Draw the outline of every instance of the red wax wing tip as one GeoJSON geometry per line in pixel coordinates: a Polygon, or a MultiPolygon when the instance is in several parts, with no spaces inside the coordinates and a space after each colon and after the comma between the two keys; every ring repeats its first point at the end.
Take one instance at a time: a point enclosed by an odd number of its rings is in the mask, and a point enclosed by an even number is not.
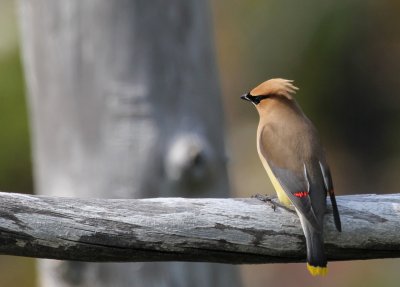
{"type": "Polygon", "coordinates": [[[305,191],[301,191],[303,192],[298,192],[294,193],[294,196],[299,197],[305,197],[309,195],[309,192],[305,191]]]}

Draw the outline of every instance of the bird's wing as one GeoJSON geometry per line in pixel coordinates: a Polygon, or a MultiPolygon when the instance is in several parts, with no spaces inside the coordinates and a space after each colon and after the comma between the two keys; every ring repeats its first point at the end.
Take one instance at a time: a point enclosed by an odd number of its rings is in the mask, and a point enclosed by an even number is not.
{"type": "Polygon", "coordinates": [[[281,145],[274,143],[270,143],[268,139],[270,135],[263,130],[262,129],[260,137],[259,151],[268,164],[273,174],[292,203],[295,207],[317,231],[322,231],[322,224],[313,207],[310,195],[310,184],[309,175],[305,164],[299,157],[299,151],[292,147],[284,147],[281,145]],[[298,167],[296,171],[291,168],[293,161],[299,162],[298,167]],[[277,158],[275,157],[280,154],[284,154],[285,156],[277,158]],[[284,151],[276,149],[284,149],[284,151]]]}
{"type": "Polygon", "coordinates": [[[327,164],[320,161],[319,163],[321,171],[323,175],[324,180],[324,184],[327,191],[329,193],[332,205],[333,214],[334,218],[334,222],[336,227],[339,232],[341,231],[341,222],[339,213],[336,201],[334,192],[333,183],[331,176],[330,170],[327,164]]]}
{"type": "Polygon", "coordinates": [[[305,217],[313,227],[317,230],[321,230],[321,226],[317,219],[316,215],[312,207],[310,195],[310,187],[307,170],[304,165],[303,175],[297,175],[291,171],[286,169],[275,166],[273,162],[267,159],[269,158],[265,157],[273,173],[285,192],[288,197],[298,211],[305,216],[305,217]]]}

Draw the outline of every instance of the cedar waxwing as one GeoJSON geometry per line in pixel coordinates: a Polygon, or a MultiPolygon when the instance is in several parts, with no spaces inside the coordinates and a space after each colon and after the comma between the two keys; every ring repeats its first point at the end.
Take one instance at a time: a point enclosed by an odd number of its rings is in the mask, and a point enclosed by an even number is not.
{"type": "Polygon", "coordinates": [[[325,158],[325,154],[318,137],[316,128],[303,112],[299,105],[292,96],[298,88],[294,86],[290,80],[280,79],[272,79],[262,83],[241,98],[251,102],[255,105],[260,117],[257,133],[257,150],[262,163],[277,193],[279,201],[286,206],[294,205],[296,211],[299,217],[306,240],[307,250],[307,268],[313,276],[327,274],[327,259],[324,251],[323,234],[323,221],[326,208],[326,197],[328,192],[332,203],[334,220],[337,230],[341,232],[341,222],[335,198],[330,170],[325,158]]]}

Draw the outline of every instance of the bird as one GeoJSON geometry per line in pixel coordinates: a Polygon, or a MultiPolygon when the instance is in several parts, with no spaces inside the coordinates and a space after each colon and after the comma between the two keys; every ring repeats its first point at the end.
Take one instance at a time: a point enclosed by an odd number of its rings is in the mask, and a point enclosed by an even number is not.
{"type": "Polygon", "coordinates": [[[326,199],[328,193],[332,204],[333,217],[336,228],[341,233],[341,221],[335,197],[331,172],[315,126],[304,113],[293,96],[299,88],[293,85],[293,81],[280,78],[275,78],[263,82],[240,98],[254,104],[259,114],[259,123],[257,131],[257,148],[258,154],[277,194],[279,202],[283,205],[289,207],[293,206],[298,216],[306,239],[307,257],[307,268],[312,276],[327,275],[327,258],[324,250],[323,233],[323,224],[326,211],[326,199]]]}

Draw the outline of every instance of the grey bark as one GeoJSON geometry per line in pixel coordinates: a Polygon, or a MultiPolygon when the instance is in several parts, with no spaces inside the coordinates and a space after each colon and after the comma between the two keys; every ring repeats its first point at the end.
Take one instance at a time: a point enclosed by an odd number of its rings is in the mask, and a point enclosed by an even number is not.
{"type": "MultiPolygon", "coordinates": [[[[210,29],[210,16],[206,1],[132,1],[84,0],[62,1],[42,0],[34,1],[20,0],[23,52],[31,112],[36,191],[40,194],[76,197],[131,198],[169,196],[224,197],[229,194],[224,155],[222,113],[210,29]]],[[[202,264],[142,264],[106,265],[66,262],[42,261],[40,278],[44,286],[239,286],[235,268],[202,264]]]]}
{"type": "MultiPolygon", "coordinates": [[[[253,263],[299,262],[305,260],[305,240],[298,217],[293,211],[278,206],[275,211],[270,205],[255,199],[196,199],[174,198],[139,199],[124,200],[118,199],[85,199],[44,197],[16,194],[0,193],[0,252],[4,254],[49,258],[89,261],[187,261],[228,263],[232,264],[253,263]]],[[[367,195],[339,196],[337,200],[342,220],[343,232],[336,231],[330,209],[325,219],[325,245],[329,260],[353,260],[379,258],[400,257],[400,193],[390,195],[367,195]]]]}

